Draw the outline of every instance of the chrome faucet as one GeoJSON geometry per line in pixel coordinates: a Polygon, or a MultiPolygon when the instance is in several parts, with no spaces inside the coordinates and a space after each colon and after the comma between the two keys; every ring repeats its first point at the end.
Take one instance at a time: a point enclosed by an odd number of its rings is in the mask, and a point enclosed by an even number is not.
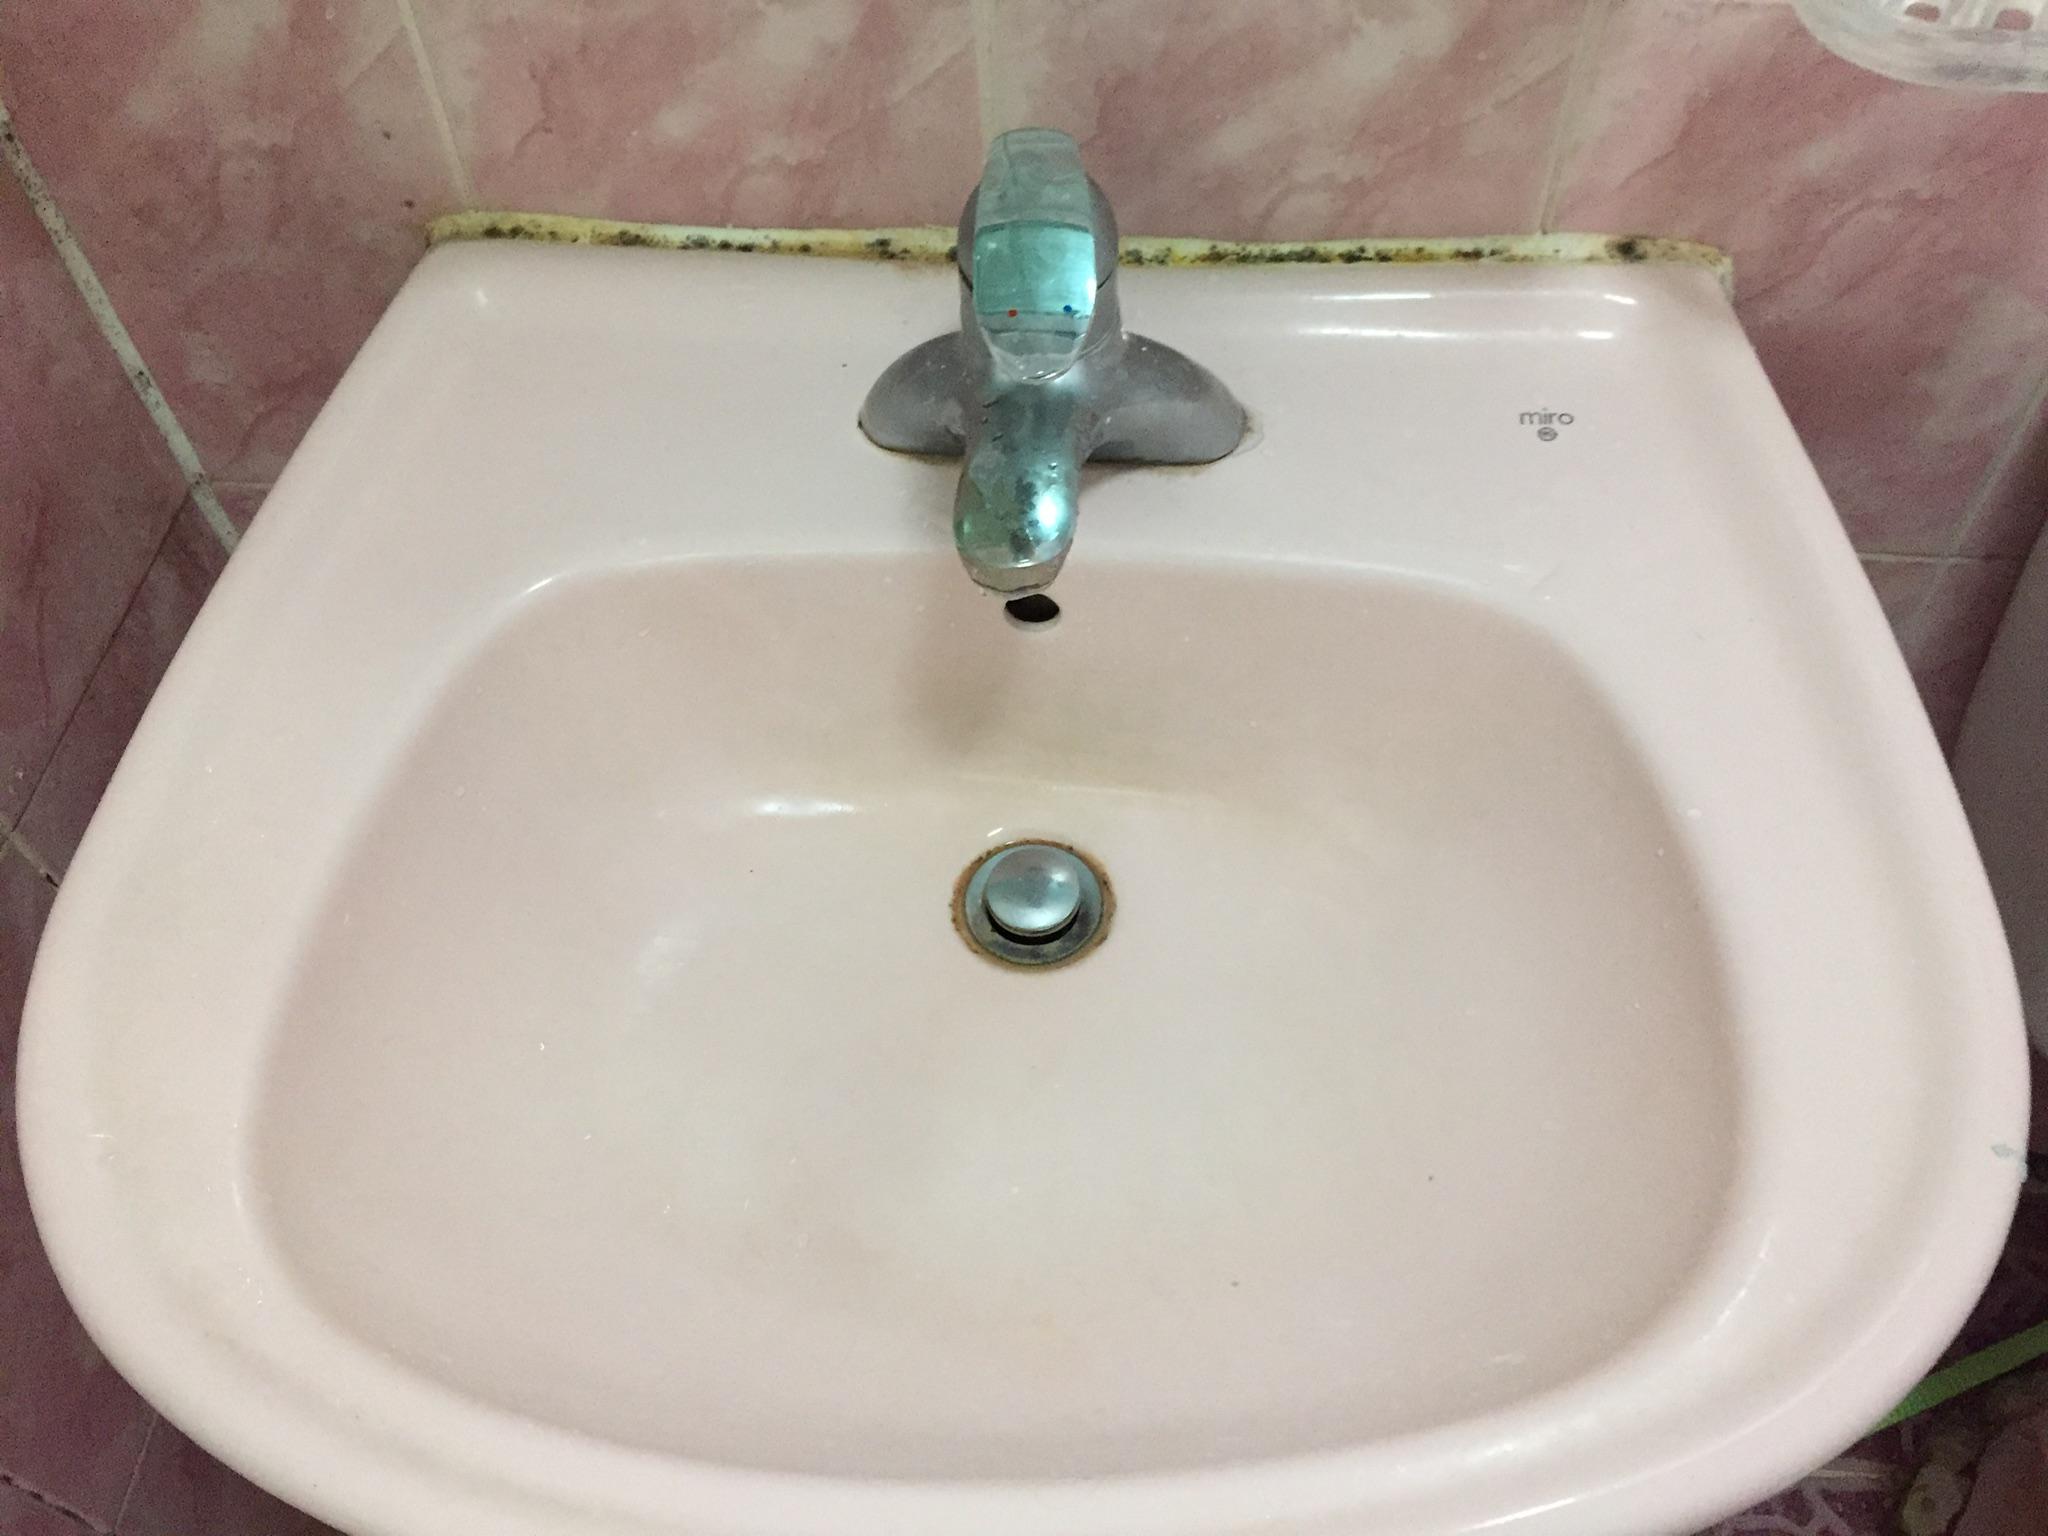
{"type": "Polygon", "coordinates": [[[1020,129],[997,136],[959,224],[956,260],[962,282],[960,330],[923,343],[896,360],[869,391],[860,414],[861,427],[878,446],[899,451],[965,457],[954,502],[954,533],[960,558],[976,584],[1007,597],[1041,591],[1053,581],[1072,544],[1078,515],[1080,466],[1089,458],[1153,464],[1202,464],[1230,454],[1244,436],[1244,411],[1212,374],[1169,346],[1123,331],[1117,293],[1118,236],[1110,204],[1086,173],[1074,140],[1053,129],[1020,129]]]}

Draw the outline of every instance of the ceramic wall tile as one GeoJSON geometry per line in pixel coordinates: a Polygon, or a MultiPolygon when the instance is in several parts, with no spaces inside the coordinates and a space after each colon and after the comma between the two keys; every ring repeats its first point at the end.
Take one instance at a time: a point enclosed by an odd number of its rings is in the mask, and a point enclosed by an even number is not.
{"type": "Polygon", "coordinates": [[[1862,564],[1902,650],[1907,646],[1907,628],[1931,588],[1942,563],[1935,558],[1864,556],[1862,564]]]}
{"type": "Polygon", "coordinates": [[[1567,161],[1555,220],[1560,227],[1650,231],[1707,239],[1734,254],[1739,308],[1775,384],[1860,548],[1904,553],[2010,555],[2028,531],[2019,519],[1984,522],[1979,541],[1953,548],[1953,535],[1980,482],[2022,419],[2048,353],[2048,156],[2048,97],[1938,91],[1895,83],[1834,58],[1810,39],[1787,6],[1711,4],[1706,0],[1619,0],[1597,49],[1576,144],[1567,161]]]}
{"type": "Polygon", "coordinates": [[[19,130],[208,471],[219,480],[271,480],[422,248],[419,223],[456,196],[421,79],[393,0],[41,0],[0,7],[0,69],[19,130]]]}
{"type": "MultiPolygon", "coordinates": [[[[6,840],[0,838],[0,1090],[0,1121],[9,1133],[0,1155],[14,1157],[14,1071],[20,1016],[33,960],[57,887],[22,858],[6,840]]],[[[0,1459],[0,1471],[7,1465],[0,1459]]]]}
{"type": "Polygon", "coordinates": [[[994,0],[982,98],[992,127],[1047,124],[1077,136],[1128,232],[1282,239],[1347,236],[1509,233],[1535,227],[1583,0],[1284,0],[1252,6],[1229,0],[994,0]]]}
{"type": "Polygon", "coordinates": [[[237,530],[247,531],[271,488],[269,484],[236,484],[222,483],[216,485],[215,489],[226,515],[237,530]]]}
{"type": "Polygon", "coordinates": [[[208,1454],[166,1420],[158,1420],[143,1457],[119,1529],[119,1536],[304,1536],[342,1536],[338,1532],[259,1489],[208,1454]]]}
{"type": "Polygon", "coordinates": [[[2044,385],[2025,414],[2009,456],[1985,490],[1982,501],[1958,547],[1989,550],[2002,555],[2024,558],[2048,520],[2048,376],[2044,376],[2044,385]]]}
{"type": "Polygon", "coordinates": [[[18,184],[0,168],[0,750],[0,826],[12,825],[23,809],[185,490],[183,479],[60,263],[18,184]]]}
{"type": "Polygon", "coordinates": [[[98,1352],[65,1302],[36,1235],[23,1188],[15,1131],[14,1068],[17,1029],[31,961],[55,891],[21,856],[0,845],[0,1467],[8,1480],[84,1517],[99,1529],[111,1531],[153,1415],[98,1352]]]}
{"type": "Polygon", "coordinates": [[[94,1536],[90,1526],[19,1489],[0,1485],[0,1531],[10,1536],[94,1536]]]}
{"type": "Polygon", "coordinates": [[[1865,557],[1864,566],[1895,633],[1943,747],[1952,747],[1970,694],[2017,578],[2018,563],[2004,560],[1865,557]]]}
{"type": "Polygon", "coordinates": [[[1907,658],[1944,748],[1953,747],[1966,707],[2019,574],[2018,562],[1998,560],[1943,561],[1922,607],[1907,636],[1907,658]]]}
{"type": "Polygon", "coordinates": [[[21,820],[19,830],[43,860],[59,871],[67,864],[144,709],[227,557],[224,547],[189,500],[181,510],[92,677],[21,820]]]}
{"type": "Polygon", "coordinates": [[[615,0],[603,6],[563,5],[554,0],[436,0],[420,13],[458,143],[484,205],[657,221],[754,225],[863,225],[952,221],[980,169],[972,38],[967,0],[615,0]]]}

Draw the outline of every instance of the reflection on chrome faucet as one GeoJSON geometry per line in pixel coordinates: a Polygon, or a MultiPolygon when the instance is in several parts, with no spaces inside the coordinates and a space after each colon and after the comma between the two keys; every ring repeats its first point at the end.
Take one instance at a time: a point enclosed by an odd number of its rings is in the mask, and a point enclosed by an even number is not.
{"type": "Polygon", "coordinates": [[[1086,174],[1073,139],[1052,129],[1020,129],[998,136],[960,222],[957,261],[962,280],[961,329],[911,349],[888,368],[867,395],[859,421],[871,440],[890,450],[964,456],[954,507],[954,533],[961,560],[978,585],[1008,597],[1039,591],[1053,582],[1072,544],[1078,515],[1080,465],[1089,458],[1161,464],[1204,463],[1228,455],[1244,436],[1244,411],[1213,375],[1174,349],[1123,331],[1117,293],[1117,229],[1108,201],[1086,174]]]}

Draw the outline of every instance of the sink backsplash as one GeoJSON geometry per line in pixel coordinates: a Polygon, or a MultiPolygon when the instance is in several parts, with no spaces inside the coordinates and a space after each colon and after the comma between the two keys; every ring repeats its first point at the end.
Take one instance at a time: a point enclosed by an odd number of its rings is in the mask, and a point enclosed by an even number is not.
{"type": "Polygon", "coordinates": [[[419,251],[426,219],[468,206],[687,222],[798,225],[949,223],[977,173],[985,133],[1031,121],[1075,132],[1130,231],[1261,238],[1624,230],[1699,237],[1733,253],[1742,314],[1897,624],[1938,726],[1952,731],[2022,555],[2048,507],[2048,157],[2048,98],[1938,92],[1892,83],[1828,56],[1774,0],[944,0],[41,0],[0,8],[0,98],[12,116],[14,177],[0,180],[0,427],[9,471],[0,502],[0,826],[49,872],[61,872],[133,721],[232,542],[419,251]]]}

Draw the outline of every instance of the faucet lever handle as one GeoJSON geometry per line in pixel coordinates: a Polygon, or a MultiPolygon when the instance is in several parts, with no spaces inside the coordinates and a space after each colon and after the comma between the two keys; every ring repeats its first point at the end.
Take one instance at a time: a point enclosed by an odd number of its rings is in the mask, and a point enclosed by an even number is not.
{"type": "MultiPolygon", "coordinates": [[[[992,142],[974,202],[971,254],[965,269],[972,289],[974,311],[994,359],[1023,379],[1049,379],[1065,373],[1080,356],[1095,312],[1098,284],[1099,202],[1072,137],[1053,129],[1027,128],[1002,133],[992,142]]],[[[1114,227],[1108,230],[1109,249],[1115,251],[1114,227]]]]}

